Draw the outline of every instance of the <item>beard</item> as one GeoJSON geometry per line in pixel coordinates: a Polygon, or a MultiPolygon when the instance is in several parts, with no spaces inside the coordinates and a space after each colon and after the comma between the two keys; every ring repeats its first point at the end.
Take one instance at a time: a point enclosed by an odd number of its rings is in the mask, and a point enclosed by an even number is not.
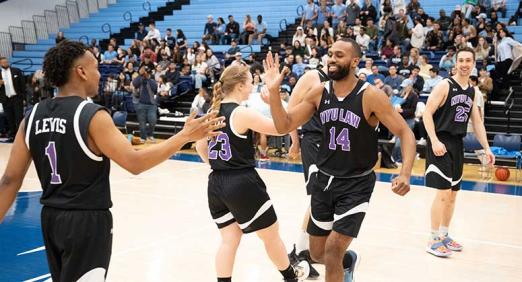
{"type": "Polygon", "coordinates": [[[347,77],[350,73],[350,69],[349,65],[343,65],[333,64],[329,64],[328,67],[328,77],[333,80],[336,81],[341,80],[347,77]],[[332,72],[331,70],[330,72],[330,66],[336,66],[337,70],[332,72]]]}

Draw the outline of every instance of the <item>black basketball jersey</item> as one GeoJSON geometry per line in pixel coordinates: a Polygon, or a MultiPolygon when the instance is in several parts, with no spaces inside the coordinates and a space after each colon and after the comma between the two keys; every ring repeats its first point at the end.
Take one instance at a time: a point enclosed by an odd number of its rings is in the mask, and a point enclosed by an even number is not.
{"type": "Polygon", "coordinates": [[[364,81],[358,80],[356,86],[351,93],[341,100],[334,94],[332,80],[327,84],[323,92],[320,104],[318,110],[322,127],[322,140],[318,155],[317,165],[318,169],[332,176],[343,178],[352,177],[360,175],[364,175],[372,171],[377,159],[377,145],[378,135],[375,127],[372,127],[367,121],[364,115],[363,108],[363,98],[365,91],[369,84],[364,81]]]}
{"type": "Polygon", "coordinates": [[[43,191],[41,203],[46,206],[62,209],[98,210],[107,209],[112,206],[109,180],[110,162],[108,158],[96,155],[87,147],[88,129],[91,119],[97,111],[105,108],[87,101],[77,96],[47,99],[35,105],[26,120],[26,143],[31,153],[43,191]]]}
{"type": "Polygon", "coordinates": [[[255,167],[255,153],[251,129],[242,135],[235,131],[232,127],[232,121],[234,117],[234,111],[239,105],[236,103],[222,103],[220,107],[219,116],[225,116],[226,127],[222,129],[222,134],[218,135],[215,139],[210,140],[208,146],[208,156],[211,167],[214,170],[231,170],[249,168],[255,167]]]}
{"type": "MultiPolygon", "coordinates": [[[[306,123],[302,126],[302,133],[305,134],[314,133],[319,135],[322,134],[322,127],[320,119],[318,112],[315,112],[311,119],[306,123]]],[[[320,80],[322,82],[328,81],[329,79],[322,69],[317,69],[320,80]]]]}
{"type": "Polygon", "coordinates": [[[467,134],[467,125],[471,115],[472,107],[475,95],[475,89],[470,85],[464,90],[452,77],[448,78],[449,86],[448,96],[445,102],[441,107],[437,109],[433,116],[436,133],[447,133],[454,136],[463,137],[467,134]]]}

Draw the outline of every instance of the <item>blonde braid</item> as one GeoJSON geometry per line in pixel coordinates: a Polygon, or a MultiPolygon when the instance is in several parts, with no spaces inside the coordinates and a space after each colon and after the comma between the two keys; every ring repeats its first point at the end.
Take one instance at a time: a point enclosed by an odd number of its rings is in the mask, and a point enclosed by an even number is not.
{"type": "Polygon", "coordinates": [[[219,81],[215,83],[213,87],[213,94],[211,107],[211,111],[216,111],[219,113],[222,100],[224,99],[225,94],[222,88],[222,83],[223,82],[219,81]]]}

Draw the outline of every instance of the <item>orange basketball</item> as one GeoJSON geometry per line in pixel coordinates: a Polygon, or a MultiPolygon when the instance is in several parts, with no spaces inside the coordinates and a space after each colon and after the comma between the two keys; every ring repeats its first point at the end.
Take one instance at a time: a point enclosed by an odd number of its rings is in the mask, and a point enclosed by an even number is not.
{"type": "Polygon", "coordinates": [[[144,144],[141,141],[140,137],[137,137],[133,136],[131,140],[131,144],[134,145],[139,145],[144,144]]]}
{"type": "Polygon", "coordinates": [[[509,169],[505,167],[498,167],[495,172],[495,177],[496,175],[497,180],[501,181],[505,181],[509,179],[510,173],[509,169]]]}

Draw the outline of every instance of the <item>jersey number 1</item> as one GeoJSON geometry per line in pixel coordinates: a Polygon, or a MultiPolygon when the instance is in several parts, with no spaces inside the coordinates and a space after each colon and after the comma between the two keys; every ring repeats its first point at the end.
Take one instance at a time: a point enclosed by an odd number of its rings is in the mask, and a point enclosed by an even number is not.
{"type": "Polygon", "coordinates": [[[57,172],[57,159],[55,143],[56,142],[50,141],[45,149],[45,153],[50,163],[51,169],[51,179],[50,184],[62,184],[61,177],[57,172]]]}

